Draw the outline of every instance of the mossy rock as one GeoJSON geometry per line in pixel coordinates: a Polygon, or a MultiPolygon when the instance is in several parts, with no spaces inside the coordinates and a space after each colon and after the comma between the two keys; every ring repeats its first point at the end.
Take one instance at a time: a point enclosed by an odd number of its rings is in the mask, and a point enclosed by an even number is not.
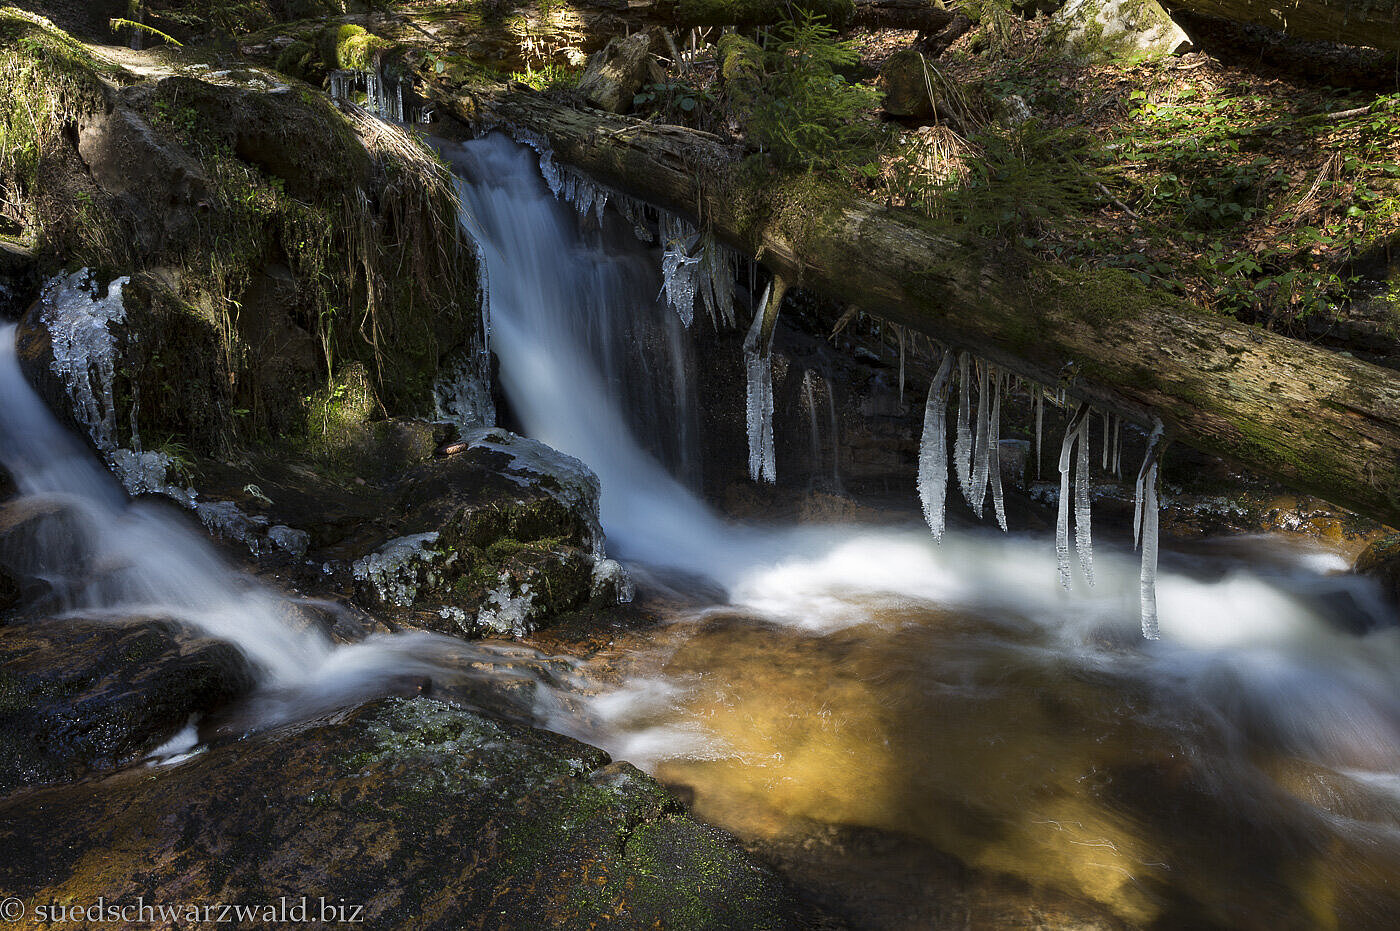
{"type": "Polygon", "coordinates": [[[924,56],[916,49],[903,49],[889,56],[881,67],[879,77],[880,86],[884,92],[883,109],[891,116],[899,118],[926,118],[934,115],[936,102],[930,94],[930,78],[924,56]]]}
{"type": "Polygon", "coordinates": [[[385,699],[326,722],[218,746],[180,766],[153,770],[139,779],[111,779],[39,792],[0,804],[0,887],[26,901],[146,900],[263,903],[285,897],[362,905],[366,928],[442,929],[463,927],[566,928],[773,929],[802,927],[806,917],[781,879],[746,855],[734,839],[697,823],[656,783],[627,764],[612,764],[603,752],[555,734],[498,721],[429,699],[385,699]]]}
{"type": "Polygon", "coordinates": [[[393,50],[394,46],[360,26],[352,24],[341,24],[327,27],[319,36],[317,45],[323,65],[329,70],[349,70],[370,71],[381,57],[393,50]]]}
{"type": "Polygon", "coordinates": [[[323,74],[324,69],[315,47],[309,42],[298,40],[290,43],[278,54],[275,65],[276,70],[285,75],[309,82],[313,81],[318,74],[323,74]]]}
{"type": "Polygon", "coordinates": [[[0,11],[1,54],[12,60],[6,89],[25,105],[0,109],[0,129],[9,137],[43,142],[0,152],[0,172],[17,178],[24,224],[15,234],[38,239],[33,252],[43,275],[65,267],[93,267],[102,283],[126,274],[134,277],[118,396],[121,423],[139,400],[142,438],[153,444],[173,437],[199,454],[228,455],[232,446],[272,437],[307,438],[318,388],[344,383],[352,365],[372,373],[375,411],[422,415],[431,409],[431,385],[441,358],[468,342],[475,328],[473,264],[456,221],[457,201],[440,168],[426,154],[417,162],[357,131],[325,96],[257,71],[231,72],[217,84],[183,74],[150,82],[97,65],[82,46],[43,23],[10,11],[0,11]],[[174,366],[189,365],[189,398],[174,366]]]}
{"type": "Polygon", "coordinates": [[[1105,60],[1124,57],[1168,55],[1188,50],[1192,47],[1190,39],[1156,0],[1069,0],[1052,18],[1055,36],[1066,50],[1075,55],[1090,60],[1105,60]]]}

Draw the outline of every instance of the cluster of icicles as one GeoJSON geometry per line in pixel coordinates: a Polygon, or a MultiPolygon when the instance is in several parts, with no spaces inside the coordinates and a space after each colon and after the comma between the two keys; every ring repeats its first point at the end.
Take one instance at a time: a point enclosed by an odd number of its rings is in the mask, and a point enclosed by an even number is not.
{"type": "MultiPolygon", "coordinates": [[[[948,478],[947,407],[956,363],[959,400],[953,450],[953,466],[961,493],[978,518],[982,517],[989,493],[996,521],[1004,532],[1007,528],[999,455],[1002,394],[1011,376],[967,354],[943,350],[926,402],[918,472],[918,488],[925,518],[936,541],[944,532],[948,478]],[[975,390],[977,397],[975,422],[970,399],[975,390]]],[[[543,140],[522,139],[540,152],[542,173],[555,196],[601,222],[609,201],[631,223],[638,239],[663,246],[661,294],[687,327],[692,325],[697,302],[703,305],[715,327],[735,327],[734,296],[742,257],[684,219],[594,183],[588,176],[557,163],[543,140]],[[652,236],[650,219],[660,235],[652,236]]],[[[1074,550],[1087,585],[1094,585],[1091,525],[1090,432],[1092,412],[1088,403],[1080,403],[1063,436],[1059,460],[1060,485],[1056,541],[1060,581],[1067,590],[1072,586],[1070,515],[1073,508],[1074,550]]],[[[755,481],[776,483],[770,327],[765,339],[764,320],[772,287],[771,281],[753,307],[753,320],[743,344],[746,374],[746,411],[750,476],[755,481]]],[[[1157,421],[1149,436],[1147,450],[1135,484],[1134,543],[1141,548],[1140,593],[1142,633],[1148,639],[1159,638],[1155,591],[1158,551],[1158,464],[1163,446],[1163,425],[1157,421]]],[[[1105,413],[1102,467],[1121,475],[1121,419],[1105,413]]],[[[1039,471],[1045,401],[1067,408],[1070,402],[1063,392],[1048,393],[1041,385],[1030,384],[1035,410],[1035,457],[1039,471]]],[[[899,383],[902,398],[905,378],[905,333],[899,329],[899,383]]],[[[758,264],[748,261],[749,294],[757,293],[758,264]]]]}
{"type": "MultiPolygon", "coordinates": [[[[935,539],[941,540],[944,530],[949,473],[947,408],[956,362],[959,400],[953,446],[953,468],[961,493],[977,517],[981,519],[989,492],[999,528],[1007,530],[999,457],[1001,401],[1009,376],[963,352],[944,351],[931,384],[925,408],[918,472],[918,488],[925,518],[935,539]],[[977,394],[975,421],[970,403],[973,392],[977,394]]],[[[1073,508],[1074,550],[1087,585],[1094,585],[1091,525],[1090,428],[1093,418],[1090,404],[1080,402],[1067,427],[1061,443],[1058,467],[1060,476],[1056,537],[1059,579],[1066,590],[1072,587],[1070,515],[1073,508]]],[[[1134,543],[1141,547],[1140,594],[1142,633],[1148,640],[1159,637],[1155,594],[1158,530],[1157,476],[1164,429],[1159,421],[1149,435],[1147,451],[1135,484],[1134,543]]],[[[1121,474],[1122,419],[1104,413],[1102,468],[1121,474]]],[[[1063,408],[1068,402],[1062,391],[1049,396],[1040,385],[1031,386],[1035,412],[1035,459],[1038,471],[1042,447],[1044,407],[1047,399],[1063,408]]]]}

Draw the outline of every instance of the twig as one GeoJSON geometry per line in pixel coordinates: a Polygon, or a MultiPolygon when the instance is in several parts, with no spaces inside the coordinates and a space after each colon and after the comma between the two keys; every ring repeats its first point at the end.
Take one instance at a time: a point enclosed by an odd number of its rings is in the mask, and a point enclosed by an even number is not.
{"type": "Polygon", "coordinates": [[[1113,195],[1106,186],[1099,182],[1094,182],[1094,186],[1113,204],[1135,219],[1142,219],[1141,216],[1113,195]]]}

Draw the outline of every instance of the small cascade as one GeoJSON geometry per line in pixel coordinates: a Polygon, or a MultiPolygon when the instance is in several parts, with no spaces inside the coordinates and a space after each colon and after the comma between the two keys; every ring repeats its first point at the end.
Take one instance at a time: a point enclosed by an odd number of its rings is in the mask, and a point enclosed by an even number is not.
{"type": "Polygon", "coordinates": [[[832,452],[832,468],[831,479],[833,492],[841,493],[843,489],[840,474],[840,460],[841,438],[838,415],[831,380],[823,379],[826,397],[832,452]]]}
{"type": "Polygon", "coordinates": [[[803,373],[800,392],[808,424],[812,475],[811,482],[812,486],[824,485],[834,492],[840,492],[842,488],[839,471],[840,439],[838,418],[831,381],[810,368],[803,373]],[[830,468],[827,472],[824,468],[827,458],[826,451],[828,444],[830,448],[830,468]],[[823,443],[822,434],[825,429],[830,443],[823,443]]]}

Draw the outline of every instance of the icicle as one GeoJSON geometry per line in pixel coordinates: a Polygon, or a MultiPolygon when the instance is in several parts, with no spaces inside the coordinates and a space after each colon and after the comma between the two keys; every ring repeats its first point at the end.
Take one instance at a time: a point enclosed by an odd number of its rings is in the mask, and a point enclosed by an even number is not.
{"type": "Polygon", "coordinates": [[[1094,586],[1092,542],[1091,533],[1090,430],[1091,417],[1086,416],[1081,424],[1078,445],[1078,457],[1075,480],[1075,525],[1076,547],[1081,568],[1090,587],[1094,586]]]}
{"type": "Polygon", "coordinates": [[[946,411],[949,384],[952,370],[953,355],[949,351],[944,357],[930,387],[926,405],[919,460],[918,487],[925,518],[935,539],[940,542],[944,530],[948,473],[946,411]]]}
{"type": "Polygon", "coordinates": [[[1035,441],[1036,475],[1038,481],[1041,477],[1041,460],[1043,456],[1042,435],[1044,408],[1044,388],[1037,384],[1034,389],[1035,427],[1035,441]]]}
{"type": "Polygon", "coordinates": [[[1135,547],[1141,543],[1142,524],[1145,478],[1150,466],[1156,463],[1157,448],[1164,432],[1164,427],[1161,421],[1156,420],[1148,438],[1143,464],[1138,474],[1135,486],[1134,507],[1134,519],[1133,526],[1135,547]]]}
{"type": "Polygon", "coordinates": [[[1001,412],[1001,378],[998,374],[993,381],[993,395],[989,437],[990,458],[990,484],[995,515],[998,525],[1003,532],[1007,531],[1007,525],[1001,476],[1000,445],[999,427],[1001,412]]]}
{"type": "Polygon", "coordinates": [[[659,297],[664,295],[668,304],[678,315],[688,329],[693,320],[699,270],[702,260],[702,254],[692,255],[700,239],[699,232],[685,220],[670,214],[663,214],[661,222],[661,237],[663,244],[662,272],[663,284],[659,297]]]}
{"type": "Polygon", "coordinates": [[[822,457],[815,396],[813,385],[813,371],[807,368],[804,372],[801,390],[809,424],[810,442],[810,454],[812,465],[812,474],[814,478],[820,469],[822,457]]]}
{"type": "Polygon", "coordinates": [[[737,254],[716,241],[711,233],[705,232],[701,239],[697,274],[698,290],[713,325],[717,330],[723,325],[729,327],[735,326],[734,303],[734,286],[737,275],[737,254]]]}
{"type": "Polygon", "coordinates": [[[1105,410],[1102,415],[1103,428],[1102,455],[1101,469],[1106,472],[1109,468],[1110,462],[1111,414],[1105,410]]]}
{"type": "Polygon", "coordinates": [[[902,326],[897,328],[898,340],[898,351],[899,355],[898,366],[899,398],[899,402],[901,406],[901,411],[904,402],[905,386],[906,341],[905,336],[905,330],[902,326]]]}
{"type": "Polygon", "coordinates": [[[974,512],[979,519],[982,517],[988,483],[990,454],[989,445],[992,369],[988,366],[982,366],[978,379],[978,399],[976,433],[972,482],[972,499],[970,503],[974,512]]]}
{"type": "Polygon", "coordinates": [[[972,438],[969,425],[971,387],[969,375],[970,357],[964,352],[959,355],[959,399],[954,451],[954,463],[960,489],[966,501],[971,505],[972,501],[972,438]]]}
{"type": "Polygon", "coordinates": [[[839,473],[839,463],[840,439],[838,418],[834,398],[834,394],[830,379],[823,379],[824,383],[828,405],[829,424],[832,452],[832,490],[839,493],[842,488],[839,473]]]}
{"type": "Polygon", "coordinates": [[[1115,476],[1121,478],[1121,461],[1122,441],[1121,437],[1122,425],[1122,416],[1114,416],[1112,470],[1115,476]]]}
{"type": "MultiPolygon", "coordinates": [[[[1148,454],[1152,461],[1141,463],[1148,469],[1144,479],[1144,496],[1142,500],[1142,566],[1138,573],[1138,592],[1140,596],[1142,617],[1142,637],[1156,641],[1162,634],[1156,621],[1156,544],[1159,521],[1156,481],[1158,474],[1158,463],[1162,461],[1162,453],[1167,447],[1163,441],[1156,449],[1148,454]]],[[[1159,420],[1153,433],[1163,427],[1159,420]]]]}
{"type": "Polygon", "coordinates": [[[773,393],[771,363],[768,350],[772,332],[771,325],[764,325],[771,315],[775,317],[785,288],[781,280],[775,279],[765,291],[743,345],[747,374],[747,422],[750,476],[753,480],[774,483],[776,476],[773,424],[773,393]]]}
{"type": "Polygon", "coordinates": [[[1067,591],[1072,587],[1072,577],[1070,558],[1069,533],[1070,484],[1071,455],[1074,444],[1078,438],[1081,424],[1086,417],[1089,409],[1087,404],[1083,404],[1075,414],[1065,432],[1062,443],[1059,461],[1059,469],[1061,478],[1057,520],[1056,547],[1059,575],[1061,584],[1067,591]]]}

